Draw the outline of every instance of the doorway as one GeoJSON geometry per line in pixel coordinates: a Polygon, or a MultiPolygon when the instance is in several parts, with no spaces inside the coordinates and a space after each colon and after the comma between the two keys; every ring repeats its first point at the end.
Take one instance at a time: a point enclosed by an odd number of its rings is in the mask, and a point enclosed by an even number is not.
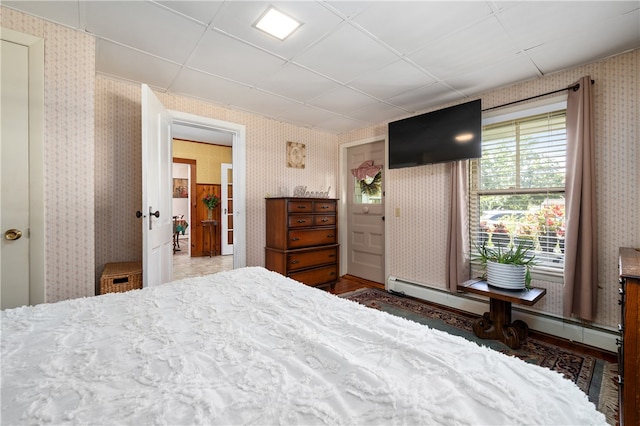
{"type": "Polygon", "coordinates": [[[384,194],[385,155],[386,144],[384,139],[374,138],[343,145],[340,151],[341,180],[342,184],[341,199],[341,223],[345,225],[341,233],[341,275],[346,274],[380,283],[385,283],[385,226],[384,217],[385,213],[384,194]]]}
{"type": "Polygon", "coordinates": [[[232,247],[232,256],[220,256],[220,268],[234,269],[246,266],[246,219],[245,215],[246,197],[246,172],[245,168],[246,160],[245,126],[237,124],[181,112],[169,110],[173,120],[172,131],[172,137],[200,142],[231,146],[232,150],[232,164],[229,170],[228,180],[233,183],[233,209],[230,213],[228,220],[232,220],[233,226],[233,232],[229,242],[232,247]]]}

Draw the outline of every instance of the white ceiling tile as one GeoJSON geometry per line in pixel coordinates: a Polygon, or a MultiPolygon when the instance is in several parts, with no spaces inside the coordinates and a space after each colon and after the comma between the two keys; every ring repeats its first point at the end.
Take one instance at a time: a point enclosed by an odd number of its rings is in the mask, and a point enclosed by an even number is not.
{"type": "Polygon", "coordinates": [[[96,68],[99,72],[113,76],[121,76],[126,75],[128,80],[142,82],[154,87],[166,90],[172,81],[180,70],[180,66],[129,48],[103,40],[98,40],[96,46],[96,68]],[[154,73],[147,73],[148,69],[153,69],[154,73]]]}
{"type": "Polygon", "coordinates": [[[344,24],[326,38],[313,46],[295,58],[295,62],[315,70],[340,82],[346,83],[369,71],[377,69],[395,60],[396,56],[375,41],[358,30],[349,25],[344,24]]]}
{"type": "Polygon", "coordinates": [[[409,56],[414,62],[438,78],[443,79],[453,75],[462,74],[484,66],[488,63],[493,63],[509,59],[515,56],[517,52],[516,46],[495,17],[490,17],[467,28],[429,45],[409,56]]]}
{"type": "Polygon", "coordinates": [[[22,0],[18,1],[9,1],[3,0],[0,5],[17,9],[36,16],[47,16],[50,21],[75,28],[80,27],[80,7],[78,1],[26,1],[22,0]]]}
{"type": "Polygon", "coordinates": [[[224,3],[224,1],[214,1],[210,0],[204,1],[188,1],[182,0],[178,1],[172,0],[174,1],[156,1],[160,4],[199,21],[204,24],[208,25],[224,3]]]}
{"type": "Polygon", "coordinates": [[[234,101],[238,96],[242,96],[250,91],[250,87],[242,85],[200,72],[183,68],[170,88],[170,91],[174,93],[204,99],[209,99],[215,103],[225,105],[232,105],[234,101]]]}
{"type": "Polygon", "coordinates": [[[231,1],[224,4],[213,23],[215,28],[234,36],[282,57],[289,59],[301,52],[339,24],[342,20],[318,3],[314,2],[291,2],[231,1]],[[266,34],[253,26],[257,21],[271,5],[275,6],[278,10],[290,16],[302,24],[294,33],[284,40],[280,40],[266,34]]]}
{"type": "Polygon", "coordinates": [[[380,99],[386,99],[400,94],[435,82],[435,80],[427,75],[421,70],[404,60],[398,60],[378,70],[366,74],[354,80],[348,85],[370,94],[380,99]]]}
{"type": "Polygon", "coordinates": [[[263,75],[261,79],[256,82],[256,87],[285,96],[289,98],[301,101],[306,101],[320,95],[321,94],[339,87],[340,85],[326,78],[298,66],[292,63],[288,63],[273,73],[263,75]]]}
{"type": "MultiPolygon", "coordinates": [[[[567,36],[571,37],[577,31],[588,31],[593,32],[593,25],[638,9],[640,5],[639,1],[569,2],[510,2],[498,15],[518,46],[522,49],[528,49],[550,41],[558,40],[567,36]]],[[[614,34],[601,33],[597,36],[607,37],[614,34]]],[[[636,22],[636,28],[640,29],[640,22],[636,22]]],[[[616,28],[609,25],[608,28],[616,28]]]]}
{"type": "Polygon", "coordinates": [[[387,44],[403,54],[407,54],[426,44],[434,41],[489,16],[492,12],[487,3],[478,1],[454,2],[433,1],[411,2],[401,2],[381,1],[370,3],[370,6],[356,16],[354,21],[387,44]],[[389,25],[390,17],[397,17],[402,16],[402,30],[398,32],[398,27],[394,25],[389,25]]]}
{"type": "Polygon", "coordinates": [[[186,18],[169,11],[150,2],[132,1],[87,1],[86,6],[86,30],[101,37],[121,43],[179,63],[184,62],[205,30],[205,27],[186,18]]]}
{"type": "Polygon", "coordinates": [[[364,121],[368,122],[372,124],[381,123],[392,121],[397,118],[406,116],[408,112],[404,110],[391,105],[386,104],[382,102],[375,102],[377,103],[367,105],[361,108],[352,110],[349,112],[348,116],[364,121]]]}
{"type": "Polygon", "coordinates": [[[491,89],[504,86],[521,81],[533,79],[539,77],[539,73],[537,69],[529,58],[522,53],[512,60],[503,62],[496,63],[491,66],[471,71],[461,75],[453,76],[444,80],[444,83],[454,88],[459,92],[470,96],[485,92],[491,89]]]}
{"type": "Polygon", "coordinates": [[[594,61],[600,58],[607,57],[620,52],[640,47],[640,10],[593,24],[589,28],[582,31],[578,31],[570,36],[544,44],[528,50],[527,54],[544,73],[548,73],[594,61]],[[616,27],[616,32],[606,32],[606,27],[616,27]]]}
{"type": "Polygon", "coordinates": [[[261,114],[266,117],[274,117],[279,115],[282,111],[294,108],[301,105],[300,103],[252,88],[251,90],[243,92],[234,98],[233,103],[236,106],[245,110],[261,114]]]}
{"type": "Polygon", "coordinates": [[[348,115],[351,110],[361,108],[367,105],[378,103],[375,99],[354,91],[355,90],[345,87],[340,87],[336,89],[319,96],[308,102],[311,105],[315,106],[342,114],[348,115]]]}
{"type": "Polygon", "coordinates": [[[417,112],[460,98],[460,94],[443,85],[436,83],[390,98],[387,101],[392,104],[409,111],[417,112]]]}
{"type": "Polygon", "coordinates": [[[211,30],[202,37],[192,56],[187,62],[187,66],[199,70],[222,76],[229,79],[251,85],[262,79],[265,74],[272,74],[278,71],[285,64],[283,60],[227,36],[211,30]]]}

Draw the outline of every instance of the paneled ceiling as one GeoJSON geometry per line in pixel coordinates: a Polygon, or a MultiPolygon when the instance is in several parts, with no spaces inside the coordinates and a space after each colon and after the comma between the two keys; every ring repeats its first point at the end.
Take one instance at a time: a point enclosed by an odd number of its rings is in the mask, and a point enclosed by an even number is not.
{"type": "Polygon", "coordinates": [[[488,90],[556,72],[640,47],[640,1],[463,1],[288,1],[2,1],[4,5],[96,36],[96,73],[136,83],[145,82],[157,91],[201,99],[286,122],[337,134],[411,115],[426,109],[477,95],[488,90]],[[252,26],[271,4],[303,23],[301,27],[284,42],[269,36],[252,26]]]}

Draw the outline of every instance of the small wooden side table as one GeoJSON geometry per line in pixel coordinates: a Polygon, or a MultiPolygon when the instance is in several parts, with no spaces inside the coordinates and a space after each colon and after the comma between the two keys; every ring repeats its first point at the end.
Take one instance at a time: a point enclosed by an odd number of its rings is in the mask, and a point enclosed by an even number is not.
{"type": "Polygon", "coordinates": [[[469,280],[457,287],[459,291],[490,297],[490,311],[483,314],[473,325],[473,332],[481,339],[497,339],[513,349],[517,349],[526,338],[528,333],[528,326],[524,321],[518,320],[511,322],[511,304],[514,303],[531,306],[538,302],[546,293],[546,289],[540,288],[517,290],[505,290],[489,286],[486,281],[469,280]]]}
{"type": "Polygon", "coordinates": [[[218,224],[216,220],[203,220],[201,221],[203,233],[203,244],[206,236],[208,236],[209,246],[209,257],[213,256],[211,255],[217,256],[217,244],[216,246],[217,238],[217,224],[218,224]]]}

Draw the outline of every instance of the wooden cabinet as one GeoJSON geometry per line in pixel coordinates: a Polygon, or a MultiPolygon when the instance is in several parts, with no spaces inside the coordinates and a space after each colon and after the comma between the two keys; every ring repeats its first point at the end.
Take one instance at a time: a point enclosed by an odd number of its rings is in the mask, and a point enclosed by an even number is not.
{"type": "Polygon", "coordinates": [[[620,282],[621,286],[619,290],[621,297],[620,303],[622,308],[621,323],[619,327],[621,335],[618,352],[619,372],[619,405],[620,425],[640,425],[640,419],[640,296],[640,249],[628,248],[620,248],[619,256],[620,282]]]}
{"type": "Polygon", "coordinates": [[[338,264],[339,254],[337,212],[337,200],[318,198],[267,198],[266,203],[266,235],[265,264],[266,268],[312,286],[333,286],[338,278],[338,264]]]}

